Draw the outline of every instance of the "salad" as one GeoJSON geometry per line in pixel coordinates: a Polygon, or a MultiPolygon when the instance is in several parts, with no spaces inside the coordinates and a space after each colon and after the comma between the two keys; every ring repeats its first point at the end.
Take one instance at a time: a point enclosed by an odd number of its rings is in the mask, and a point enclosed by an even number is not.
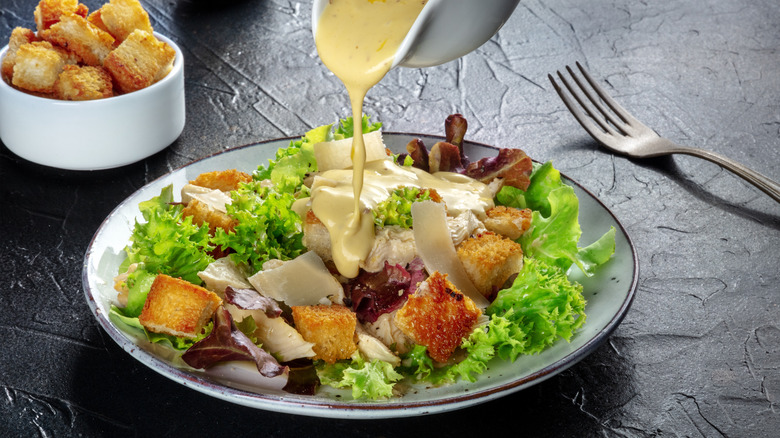
{"type": "MultiPolygon", "coordinates": [[[[382,399],[401,395],[407,383],[446,385],[460,379],[475,382],[494,360],[515,361],[519,356],[538,353],[554,343],[569,341],[586,320],[582,286],[569,280],[567,272],[577,268],[588,276],[611,258],[615,249],[615,228],[610,228],[594,243],[581,248],[577,197],[550,162],[538,165],[518,149],[501,149],[496,156],[471,163],[461,149],[467,121],[457,114],[446,121],[446,140],[429,147],[411,138],[405,154],[374,156],[373,160],[396,171],[444,175],[451,181],[473,183],[490,196],[489,216],[450,208],[435,188],[396,186],[370,208],[377,240],[386,239],[371,259],[362,262],[358,276],[343,276],[328,256],[327,232],[311,210],[311,198],[329,170],[349,164],[335,158],[352,135],[353,119],[315,128],[277,152],[275,157],[250,175],[227,170],[202,175],[183,188],[178,200],[171,185],[138,206],[144,219],[136,222],[115,282],[118,297],[110,312],[111,320],[124,329],[142,331],[151,342],[163,344],[180,353],[182,366],[204,370],[232,360],[252,362],[261,376],[283,379],[286,392],[314,395],[320,385],[350,389],[354,399],[382,399]],[[492,252],[490,260],[480,258],[479,244],[492,252]]],[[[363,132],[375,136],[381,149],[381,125],[363,116],[363,132]]]]}

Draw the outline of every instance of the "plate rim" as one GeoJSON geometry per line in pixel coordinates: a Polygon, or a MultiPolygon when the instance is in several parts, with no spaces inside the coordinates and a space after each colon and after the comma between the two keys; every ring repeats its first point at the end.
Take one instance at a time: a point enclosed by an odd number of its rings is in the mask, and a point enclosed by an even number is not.
{"type": "MultiPolygon", "coordinates": [[[[291,400],[282,395],[252,392],[227,386],[176,367],[138,346],[120,330],[98,306],[95,297],[91,294],[90,271],[91,260],[96,256],[93,251],[95,244],[113,217],[141,191],[151,185],[199,162],[247,148],[263,147],[269,144],[299,139],[301,136],[288,136],[250,143],[216,152],[191,161],[167,172],[141,186],[122,200],[102,221],[90,240],[83,259],[82,272],[82,286],[90,311],[112,340],[135,359],[160,374],[182,385],[187,386],[203,394],[248,407],[285,413],[318,417],[353,419],[367,419],[390,418],[412,415],[425,415],[450,411],[482,403],[516,392],[552,377],[574,365],[590,354],[608,339],[625,317],[634,300],[638,286],[640,265],[635,246],[625,227],[604,202],[579,183],[560,171],[567,183],[575,185],[593,199],[605,211],[610,215],[624,237],[632,258],[632,276],[625,299],[603,328],[581,346],[561,358],[526,376],[491,388],[475,390],[433,400],[392,403],[342,403],[332,400],[291,400]]],[[[404,136],[412,138],[444,139],[440,135],[387,131],[382,131],[383,136],[404,136]]],[[[468,146],[496,150],[501,148],[476,141],[464,140],[468,146]]]]}

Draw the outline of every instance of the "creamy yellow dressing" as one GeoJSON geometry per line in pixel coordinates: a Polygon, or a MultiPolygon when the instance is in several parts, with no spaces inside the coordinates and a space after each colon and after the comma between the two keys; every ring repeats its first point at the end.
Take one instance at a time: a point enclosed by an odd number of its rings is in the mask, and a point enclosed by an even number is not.
{"type": "Polygon", "coordinates": [[[351,102],[354,124],[352,152],[353,167],[352,184],[352,213],[347,218],[345,206],[340,203],[336,206],[330,202],[312,202],[314,212],[327,226],[330,234],[335,263],[340,272],[347,277],[357,277],[359,261],[368,255],[374,235],[373,222],[370,211],[361,210],[360,195],[363,185],[363,173],[366,155],[362,130],[363,101],[368,90],[380,81],[390,69],[398,48],[425,4],[427,0],[331,0],[319,19],[315,41],[321,61],[345,84],[351,102]]]}
{"type": "MultiPolygon", "coordinates": [[[[432,174],[413,167],[401,167],[389,160],[379,160],[366,163],[363,174],[364,183],[360,198],[362,207],[370,212],[380,203],[388,198],[393,190],[400,187],[434,188],[445,203],[449,215],[456,216],[466,211],[472,211],[478,218],[484,218],[486,210],[493,207],[492,193],[485,184],[460,174],[447,172],[439,172],[432,174]]],[[[342,205],[349,205],[353,202],[351,169],[326,171],[315,177],[312,187],[312,206],[321,202],[336,202],[342,205]]]]}

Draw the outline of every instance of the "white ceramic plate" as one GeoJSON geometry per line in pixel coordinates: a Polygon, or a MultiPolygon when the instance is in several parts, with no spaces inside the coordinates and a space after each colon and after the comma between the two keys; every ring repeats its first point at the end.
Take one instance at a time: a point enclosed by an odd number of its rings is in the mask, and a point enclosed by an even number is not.
{"type": "MultiPolygon", "coordinates": [[[[573,278],[584,285],[587,321],[570,342],[560,341],[540,354],[520,357],[513,363],[494,359],[487,371],[475,383],[463,382],[438,388],[414,387],[402,397],[380,401],[354,401],[348,390],[337,390],[323,386],[315,397],[289,394],[277,389],[249,389],[240,377],[225,378],[186,367],[173,350],[147,342],[143,334],[122,330],[109,320],[108,312],[117,295],[112,286],[135,220],[141,218],[137,204],[157,195],[164,186],[174,184],[174,194],[187,182],[203,172],[236,168],[250,173],[273,156],[278,148],[288,146],[290,139],[279,139],[226,151],[192,163],[165,175],[141,188],[116,207],[99,228],[86,252],[83,269],[83,285],[88,303],[99,323],[122,348],[139,361],[168,378],[206,394],[241,405],[279,412],[334,418],[383,418],[430,414],[458,409],[495,399],[536,384],[568,368],[596,349],[620,323],[633,300],[638,280],[638,264],[635,250],[623,227],[609,210],[591,194],[566,177],[566,182],[573,186],[580,200],[580,221],[583,231],[581,246],[591,243],[612,226],[616,228],[616,254],[595,276],[588,278],[581,275],[573,278]]],[[[422,138],[430,148],[439,138],[424,135],[384,133],[384,141],[393,151],[402,151],[411,138],[422,138]]],[[[466,153],[472,160],[496,154],[496,149],[470,142],[466,147],[466,153]]]]}

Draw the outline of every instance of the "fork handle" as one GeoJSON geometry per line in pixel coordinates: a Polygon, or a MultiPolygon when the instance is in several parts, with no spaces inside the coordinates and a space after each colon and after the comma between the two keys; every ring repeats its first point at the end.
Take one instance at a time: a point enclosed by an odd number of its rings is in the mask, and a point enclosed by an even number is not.
{"type": "Polygon", "coordinates": [[[685,154],[702,158],[715,163],[741,177],[755,186],[764,192],[776,201],[780,203],[780,184],[761,174],[731,159],[716,153],[701,149],[686,147],[676,145],[671,152],[676,153],[685,154]]]}

